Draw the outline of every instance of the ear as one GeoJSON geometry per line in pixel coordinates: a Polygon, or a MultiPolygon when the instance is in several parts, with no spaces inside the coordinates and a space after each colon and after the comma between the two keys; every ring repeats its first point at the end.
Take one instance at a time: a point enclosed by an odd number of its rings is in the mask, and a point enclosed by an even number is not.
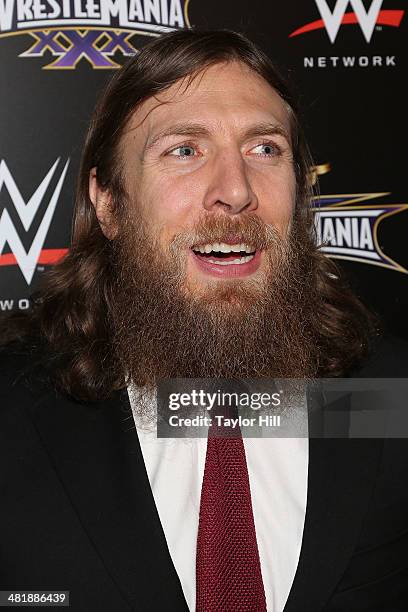
{"type": "Polygon", "coordinates": [[[102,231],[105,236],[110,240],[114,239],[116,236],[118,231],[117,224],[114,218],[112,207],[112,200],[111,195],[108,189],[102,189],[99,185],[97,179],[97,168],[95,167],[91,169],[89,177],[89,196],[95,210],[96,215],[102,231]]]}

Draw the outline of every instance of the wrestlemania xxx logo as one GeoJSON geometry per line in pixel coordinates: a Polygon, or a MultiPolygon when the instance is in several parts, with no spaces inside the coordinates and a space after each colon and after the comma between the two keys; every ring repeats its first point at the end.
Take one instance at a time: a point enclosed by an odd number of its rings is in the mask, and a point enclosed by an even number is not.
{"type": "Polygon", "coordinates": [[[137,49],[134,45],[134,38],[141,35],[158,36],[162,33],[190,26],[188,15],[188,0],[0,0],[0,38],[21,35],[30,36],[30,46],[19,57],[35,58],[52,55],[54,60],[42,67],[48,69],[75,69],[80,61],[86,61],[95,69],[110,69],[120,67],[113,57],[117,53],[127,56],[134,55],[137,49]]]}
{"type": "MultiPolygon", "coordinates": [[[[405,268],[383,252],[378,237],[379,224],[385,219],[400,212],[408,210],[408,204],[371,204],[366,202],[375,201],[391,194],[387,192],[370,192],[366,193],[333,195],[322,195],[315,197],[313,207],[318,241],[323,252],[327,253],[330,257],[374,265],[404,273],[408,273],[405,268]]],[[[314,183],[318,174],[324,174],[330,170],[330,164],[323,165],[314,167],[314,183]]]]}

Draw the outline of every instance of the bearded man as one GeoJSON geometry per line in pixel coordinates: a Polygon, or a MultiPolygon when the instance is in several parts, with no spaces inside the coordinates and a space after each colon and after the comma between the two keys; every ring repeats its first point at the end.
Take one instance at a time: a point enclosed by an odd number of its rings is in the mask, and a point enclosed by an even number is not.
{"type": "Polygon", "coordinates": [[[408,605],[406,546],[408,541],[407,452],[405,441],[379,439],[249,438],[218,445],[211,439],[163,440],[137,425],[155,412],[151,398],[161,379],[178,378],[256,379],[283,378],[406,376],[404,344],[378,337],[367,312],[317,246],[311,209],[311,162],[290,91],[266,55],[243,36],[232,31],[185,31],[166,34],[150,43],[113,76],[96,109],[82,154],[71,252],[49,273],[28,314],[12,316],[2,327],[2,480],[0,581],[2,590],[70,591],[70,606],[77,611],[134,611],[263,612],[407,611],[408,605]]]}

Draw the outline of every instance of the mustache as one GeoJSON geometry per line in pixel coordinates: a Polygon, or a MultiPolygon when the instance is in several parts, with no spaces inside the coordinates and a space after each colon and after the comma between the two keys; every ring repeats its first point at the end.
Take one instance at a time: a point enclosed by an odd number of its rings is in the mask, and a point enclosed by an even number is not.
{"type": "Polygon", "coordinates": [[[257,216],[252,214],[240,214],[238,218],[230,217],[224,214],[220,215],[207,214],[201,216],[193,227],[175,235],[171,241],[169,246],[170,250],[175,251],[185,248],[190,248],[197,245],[218,242],[231,242],[248,244],[259,250],[266,249],[281,244],[283,240],[275,226],[266,223],[257,216]]]}

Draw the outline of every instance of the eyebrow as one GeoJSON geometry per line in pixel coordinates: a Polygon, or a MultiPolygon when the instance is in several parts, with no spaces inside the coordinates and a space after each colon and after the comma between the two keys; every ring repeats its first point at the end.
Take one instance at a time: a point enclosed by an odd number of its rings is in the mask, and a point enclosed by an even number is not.
{"type": "MultiPolygon", "coordinates": [[[[200,123],[182,122],[173,125],[160,131],[147,141],[144,148],[144,153],[150,150],[162,140],[171,136],[211,136],[211,131],[207,127],[200,123]]],[[[259,136],[276,135],[283,137],[290,146],[291,140],[287,131],[282,125],[271,122],[259,122],[248,127],[241,132],[241,136],[245,139],[259,136]]]]}

